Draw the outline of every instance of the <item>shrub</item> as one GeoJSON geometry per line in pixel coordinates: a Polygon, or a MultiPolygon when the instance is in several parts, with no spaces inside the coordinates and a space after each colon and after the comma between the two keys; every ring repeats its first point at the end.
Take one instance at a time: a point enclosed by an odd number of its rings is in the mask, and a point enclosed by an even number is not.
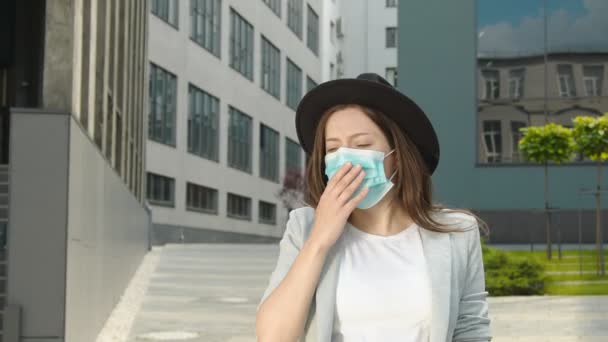
{"type": "Polygon", "coordinates": [[[544,294],[545,290],[545,285],[544,264],[532,257],[516,257],[508,254],[507,252],[494,248],[482,244],[482,248],[484,264],[486,285],[486,289],[491,296],[522,295],[535,295],[544,294]]]}

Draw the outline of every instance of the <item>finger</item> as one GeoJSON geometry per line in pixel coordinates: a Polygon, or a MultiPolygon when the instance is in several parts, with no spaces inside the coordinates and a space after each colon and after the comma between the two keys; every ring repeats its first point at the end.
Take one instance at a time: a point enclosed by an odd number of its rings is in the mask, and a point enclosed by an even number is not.
{"type": "Polygon", "coordinates": [[[364,178],[365,172],[362,170],[352,182],[343,190],[341,194],[339,194],[338,199],[339,203],[346,203],[359,186],[363,180],[364,178]]]}
{"type": "Polygon", "coordinates": [[[336,197],[340,196],[340,195],[344,190],[357,176],[362,170],[362,168],[360,165],[356,165],[340,179],[338,181],[334,186],[332,190],[332,191],[336,197]]]}
{"type": "Polygon", "coordinates": [[[367,186],[363,188],[359,194],[349,201],[347,202],[346,206],[351,213],[361,201],[367,194],[369,190],[367,186]]]}
{"type": "Polygon", "coordinates": [[[325,187],[330,189],[334,187],[335,185],[342,177],[345,174],[350,170],[352,166],[352,162],[347,162],[328,180],[327,187],[325,187]]]}

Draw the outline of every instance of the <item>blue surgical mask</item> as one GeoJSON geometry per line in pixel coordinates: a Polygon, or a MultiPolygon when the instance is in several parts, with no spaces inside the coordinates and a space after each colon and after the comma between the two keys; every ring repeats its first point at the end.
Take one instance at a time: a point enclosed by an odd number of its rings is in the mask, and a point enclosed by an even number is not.
{"type": "Polygon", "coordinates": [[[366,185],[369,189],[367,195],[358,203],[357,208],[364,209],[370,208],[379,202],[394,185],[391,181],[396,173],[396,171],[391,175],[390,179],[387,180],[384,169],[384,159],[396,150],[392,149],[387,155],[380,151],[360,149],[355,149],[344,147],[340,147],[335,151],[325,155],[325,173],[329,180],[345,163],[350,162],[353,166],[360,165],[365,173],[364,178],[360,185],[353,194],[351,198],[355,197],[366,185]]]}

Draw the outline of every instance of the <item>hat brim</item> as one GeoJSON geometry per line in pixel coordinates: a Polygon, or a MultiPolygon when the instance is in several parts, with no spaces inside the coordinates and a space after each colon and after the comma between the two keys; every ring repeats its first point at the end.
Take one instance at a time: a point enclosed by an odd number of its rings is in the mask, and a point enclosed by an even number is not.
{"type": "Polygon", "coordinates": [[[381,111],[396,123],[404,133],[408,135],[420,151],[431,175],[436,168],[439,160],[440,150],[437,135],[428,117],[416,103],[399,91],[392,87],[376,82],[360,79],[338,79],[323,83],[310,90],[301,100],[296,111],[296,129],[299,141],[303,149],[310,154],[313,148],[315,131],[322,115],[327,109],[339,104],[360,104],[381,111]]]}

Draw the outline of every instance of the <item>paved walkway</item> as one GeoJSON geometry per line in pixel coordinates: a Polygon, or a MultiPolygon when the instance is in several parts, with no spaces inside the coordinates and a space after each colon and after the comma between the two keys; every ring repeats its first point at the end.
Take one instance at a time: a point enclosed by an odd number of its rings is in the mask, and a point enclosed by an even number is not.
{"type": "MultiPolygon", "coordinates": [[[[161,249],[157,267],[151,278],[142,306],[135,318],[127,341],[188,341],[192,342],[209,341],[256,341],[254,332],[255,310],[265,288],[278,254],[278,246],[267,244],[198,244],[194,245],[167,245],[161,249]]],[[[608,296],[535,296],[531,297],[489,297],[490,314],[492,321],[493,342],[530,341],[608,341],[608,296]]]]}

